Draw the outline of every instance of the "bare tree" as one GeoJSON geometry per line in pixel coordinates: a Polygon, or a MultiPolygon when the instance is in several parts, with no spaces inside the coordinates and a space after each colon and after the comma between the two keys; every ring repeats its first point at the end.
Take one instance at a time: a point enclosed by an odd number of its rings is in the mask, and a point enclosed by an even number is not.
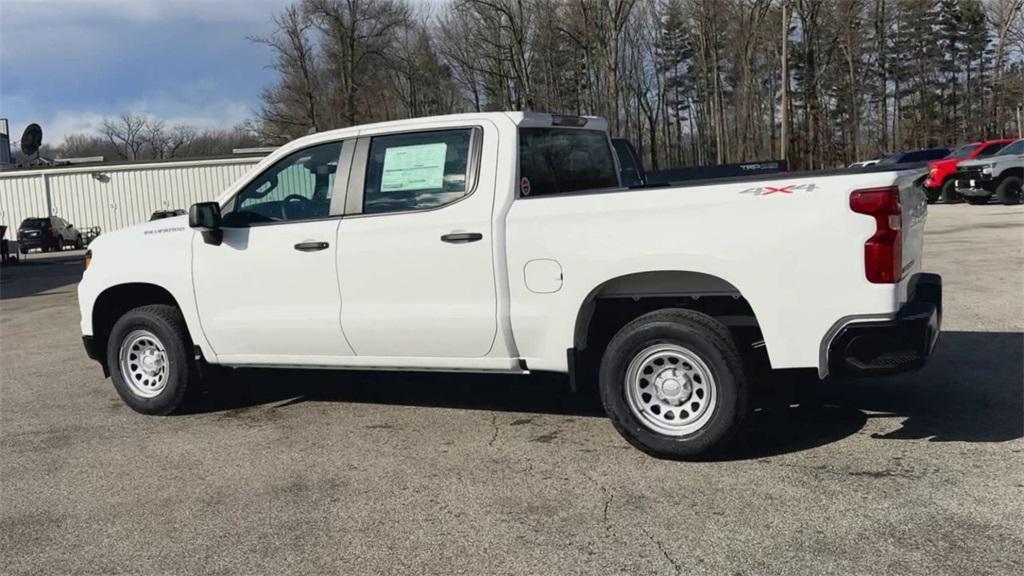
{"type": "Polygon", "coordinates": [[[118,155],[122,158],[130,160],[138,159],[139,155],[145,144],[145,140],[143,135],[147,122],[147,117],[129,112],[125,112],[115,119],[104,119],[99,129],[100,134],[104,136],[117,151],[118,155]]]}

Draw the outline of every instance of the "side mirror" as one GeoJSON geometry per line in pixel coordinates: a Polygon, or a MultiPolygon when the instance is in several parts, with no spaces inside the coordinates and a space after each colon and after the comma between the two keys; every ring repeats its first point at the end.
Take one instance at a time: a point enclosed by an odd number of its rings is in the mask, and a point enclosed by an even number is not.
{"type": "Polygon", "coordinates": [[[221,216],[220,207],[217,202],[202,202],[191,205],[189,212],[189,226],[203,234],[204,241],[209,244],[218,245],[221,243],[223,235],[221,228],[221,216]]]}

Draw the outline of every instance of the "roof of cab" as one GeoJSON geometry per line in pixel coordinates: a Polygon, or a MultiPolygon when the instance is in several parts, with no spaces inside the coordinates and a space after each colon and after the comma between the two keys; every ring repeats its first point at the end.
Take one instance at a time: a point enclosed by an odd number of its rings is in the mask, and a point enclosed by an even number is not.
{"type": "Polygon", "coordinates": [[[560,120],[571,119],[585,122],[579,128],[607,131],[607,123],[603,118],[591,116],[567,116],[547,113],[515,111],[517,112],[490,112],[468,113],[420,117],[357,125],[315,133],[295,139],[281,147],[293,149],[315,142],[332,140],[340,138],[354,136],[363,131],[377,131],[383,129],[395,129],[400,130],[404,127],[417,127],[433,122],[449,122],[461,120],[469,121],[493,118],[493,119],[510,120],[517,126],[536,127],[549,127],[560,124],[560,120]]]}

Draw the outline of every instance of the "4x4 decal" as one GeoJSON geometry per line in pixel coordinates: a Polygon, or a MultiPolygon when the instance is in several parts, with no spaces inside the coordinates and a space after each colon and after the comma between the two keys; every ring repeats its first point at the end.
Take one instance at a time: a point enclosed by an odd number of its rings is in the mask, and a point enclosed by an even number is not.
{"type": "Polygon", "coordinates": [[[798,191],[809,192],[814,190],[818,187],[813,182],[806,184],[793,184],[775,187],[771,186],[766,186],[746,189],[739,192],[739,194],[752,194],[756,196],[761,196],[775,194],[792,194],[798,191]]]}

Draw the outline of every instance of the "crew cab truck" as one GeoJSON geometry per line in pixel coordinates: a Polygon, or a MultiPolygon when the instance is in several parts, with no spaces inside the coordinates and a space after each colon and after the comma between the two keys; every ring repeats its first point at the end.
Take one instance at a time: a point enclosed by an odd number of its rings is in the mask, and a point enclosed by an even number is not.
{"type": "Polygon", "coordinates": [[[1007,145],[1014,142],[1010,139],[998,139],[981,142],[976,142],[959,147],[943,159],[933,161],[929,163],[929,174],[923,183],[930,204],[941,200],[947,203],[955,203],[960,200],[956,193],[954,175],[959,164],[963,161],[987,157],[995,155],[1007,145]]]}
{"type": "Polygon", "coordinates": [[[1024,182],[1024,138],[1012,142],[999,151],[997,155],[987,158],[961,162],[954,177],[956,192],[967,200],[969,204],[980,205],[988,204],[993,195],[1004,204],[1020,204],[1024,199],[1022,192],[1022,182],[1024,182]]]}
{"type": "Polygon", "coordinates": [[[658,457],[689,457],[723,444],[736,434],[748,406],[751,368],[746,359],[762,353],[772,369],[809,369],[818,375],[890,373],[917,368],[928,358],[938,336],[941,313],[941,278],[921,272],[922,234],[928,206],[919,185],[922,172],[898,167],[848,174],[790,174],[634,189],[624,189],[603,119],[531,113],[482,113],[390,122],[336,130],[303,137],[275,151],[215,201],[193,205],[188,216],[158,220],[104,235],[94,241],[79,292],[84,347],[107,371],[123,401],[139,412],[162,415],[180,409],[211,365],[522,373],[548,370],[596,380],[605,408],[617,430],[632,444],[658,457]]]}

